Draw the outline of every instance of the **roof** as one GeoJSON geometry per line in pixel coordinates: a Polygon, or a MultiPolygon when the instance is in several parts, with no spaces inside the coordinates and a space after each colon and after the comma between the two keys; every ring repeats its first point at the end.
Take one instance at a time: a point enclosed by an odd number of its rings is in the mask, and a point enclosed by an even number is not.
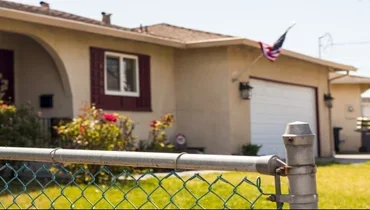
{"type": "MultiPolygon", "coordinates": [[[[218,34],[180,27],[167,24],[160,24],[148,26],[148,32],[138,30],[141,28],[127,28],[110,24],[104,24],[103,22],[56,10],[33,6],[23,4],[0,0],[0,17],[39,24],[63,28],[91,33],[120,38],[166,46],[182,49],[227,46],[238,45],[242,45],[255,48],[259,48],[258,42],[244,38],[218,34]]],[[[355,67],[324,60],[310,56],[287,50],[282,50],[281,54],[286,56],[313,63],[329,67],[335,71],[356,71],[355,67]]]]}
{"type": "Polygon", "coordinates": [[[109,25],[105,24],[101,21],[96,21],[98,20],[88,18],[57,10],[53,10],[53,9],[46,10],[41,7],[29,5],[18,3],[8,1],[0,0],[0,7],[17,10],[27,12],[50,16],[55,17],[71,20],[97,25],[107,27],[123,30],[131,31],[132,29],[114,25],[109,25]]]}
{"type": "Polygon", "coordinates": [[[347,75],[336,73],[330,73],[329,77],[330,79],[337,78],[339,78],[331,81],[332,84],[370,84],[370,77],[359,76],[353,75],[347,75]]]}
{"type": "Polygon", "coordinates": [[[184,42],[197,41],[210,40],[226,38],[230,38],[234,36],[232,36],[215,33],[198,30],[182,27],[169,24],[165,23],[162,23],[158,24],[141,27],[135,28],[133,30],[140,32],[147,33],[154,36],[165,37],[172,39],[173,39],[184,42]]]}

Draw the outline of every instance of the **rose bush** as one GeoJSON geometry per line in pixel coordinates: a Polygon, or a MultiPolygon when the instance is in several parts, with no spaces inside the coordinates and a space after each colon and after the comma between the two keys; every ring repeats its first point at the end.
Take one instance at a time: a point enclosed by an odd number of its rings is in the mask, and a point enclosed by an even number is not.
{"type": "Polygon", "coordinates": [[[140,151],[161,152],[172,152],[174,148],[174,146],[172,143],[168,142],[166,131],[166,129],[172,127],[175,121],[174,118],[173,114],[166,114],[159,120],[153,120],[150,124],[150,126],[149,139],[140,141],[139,148],[140,151]]]}
{"type": "MultiPolygon", "coordinates": [[[[63,143],[63,148],[77,149],[94,150],[123,151],[135,150],[135,139],[132,134],[134,127],[134,123],[130,118],[114,113],[105,113],[102,109],[98,109],[94,106],[85,105],[81,110],[81,114],[71,122],[64,124],[55,127],[63,143]]],[[[104,171],[103,166],[70,164],[65,167],[73,174],[77,173],[76,177],[76,181],[81,182],[91,182],[93,179],[98,182],[104,182],[109,181],[110,175],[104,171]],[[87,170],[84,171],[80,171],[81,166],[82,167],[87,170]]],[[[132,168],[120,167],[108,167],[113,174],[122,172],[124,169],[132,172],[132,168]]]]}
{"type": "Polygon", "coordinates": [[[130,118],[114,113],[112,114],[103,112],[103,109],[98,109],[94,106],[85,105],[80,115],[71,122],[64,125],[60,125],[56,127],[57,131],[61,138],[65,147],[77,149],[102,150],[113,150],[117,151],[130,150],[134,150],[135,137],[132,134],[134,127],[134,123],[130,118]]]}
{"type": "MultiPolygon", "coordinates": [[[[85,105],[81,111],[81,114],[71,122],[64,124],[55,127],[63,143],[63,148],[94,150],[123,151],[172,151],[173,145],[167,142],[166,128],[171,127],[174,122],[174,118],[172,114],[168,114],[164,116],[159,120],[154,120],[150,125],[149,139],[140,142],[137,148],[136,139],[133,135],[133,131],[135,127],[134,122],[128,117],[114,113],[105,113],[102,109],[98,109],[94,106],[85,105]]],[[[75,174],[76,181],[88,183],[93,180],[97,182],[103,182],[110,181],[110,175],[104,170],[102,166],[70,164],[66,166],[70,173],[75,174]],[[85,170],[79,170],[82,166],[85,170]]],[[[118,174],[125,170],[129,172],[139,172],[139,170],[126,167],[108,167],[110,172],[114,174],[118,174]]]]}

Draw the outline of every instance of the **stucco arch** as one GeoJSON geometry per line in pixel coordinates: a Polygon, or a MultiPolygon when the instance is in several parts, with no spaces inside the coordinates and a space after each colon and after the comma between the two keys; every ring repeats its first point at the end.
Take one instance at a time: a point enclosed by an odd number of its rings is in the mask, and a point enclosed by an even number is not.
{"type": "Polygon", "coordinates": [[[52,44],[52,40],[45,40],[40,31],[24,30],[17,30],[17,27],[11,28],[0,26],[0,36],[3,42],[0,42],[0,47],[14,51],[16,55],[14,59],[15,85],[14,83],[16,103],[21,104],[30,101],[35,107],[39,106],[38,102],[39,98],[42,94],[51,94],[54,96],[52,109],[42,109],[43,114],[46,117],[73,117],[73,112],[72,87],[65,63],[62,57],[58,51],[52,44]]]}
{"type": "Polygon", "coordinates": [[[72,97],[72,93],[71,86],[69,80],[67,71],[65,66],[59,55],[57,53],[55,49],[44,40],[42,38],[35,35],[27,35],[41,45],[49,54],[52,58],[54,60],[55,64],[57,67],[58,72],[61,79],[64,93],[66,97],[72,97]]]}

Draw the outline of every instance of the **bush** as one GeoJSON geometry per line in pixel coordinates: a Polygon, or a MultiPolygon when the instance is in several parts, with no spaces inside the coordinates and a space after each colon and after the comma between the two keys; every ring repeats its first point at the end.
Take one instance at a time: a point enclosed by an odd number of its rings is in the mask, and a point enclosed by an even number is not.
{"type": "Polygon", "coordinates": [[[243,145],[242,148],[242,154],[248,156],[257,156],[259,150],[262,146],[251,144],[246,144],[248,145],[243,145]]]}
{"type": "MultiPolygon", "coordinates": [[[[168,143],[165,129],[172,126],[174,120],[173,115],[169,114],[162,117],[160,121],[154,120],[151,124],[151,130],[148,140],[141,141],[138,149],[136,146],[136,139],[133,135],[134,123],[130,118],[114,113],[113,114],[105,113],[102,109],[98,109],[94,106],[85,105],[80,115],[71,122],[57,126],[55,128],[61,139],[65,148],[75,149],[94,150],[123,151],[146,151],[159,152],[172,151],[173,145],[168,143]]],[[[104,172],[103,166],[69,164],[65,166],[71,174],[77,174],[75,177],[77,182],[82,182],[87,183],[93,181],[100,183],[109,182],[110,175],[104,172]],[[86,171],[79,170],[82,166],[86,171]]],[[[132,173],[142,171],[129,167],[118,167],[107,167],[112,174],[118,174],[125,170],[132,173]]]]}
{"type": "Polygon", "coordinates": [[[159,120],[153,120],[150,125],[151,130],[150,130],[149,134],[149,138],[146,140],[141,140],[139,144],[139,151],[158,152],[173,152],[174,150],[174,145],[168,141],[166,133],[166,129],[173,126],[174,120],[174,116],[171,114],[166,114],[159,120]]]}
{"type": "Polygon", "coordinates": [[[13,105],[8,105],[3,103],[3,101],[0,101],[0,143],[2,146],[19,147],[43,147],[47,146],[47,141],[49,138],[49,134],[42,131],[42,129],[39,116],[35,109],[29,104],[22,105],[17,108],[13,105]]]}
{"type": "Polygon", "coordinates": [[[3,101],[3,98],[8,87],[8,81],[4,79],[0,73],[0,145],[4,146],[17,147],[43,147],[47,145],[47,141],[49,135],[43,131],[41,126],[39,113],[28,103],[17,107],[3,101]]]}
{"type": "MultiPolygon", "coordinates": [[[[134,146],[135,142],[135,139],[132,134],[134,128],[134,124],[130,118],[117,114],[104,113],[102,109],[96,109],[94,105],[91,107],[87,105],[81,110],[82,112],[80,116],[72,121],[66,124],[55,127],[63,142],[64,148],[76,149],[93,150],[123,151],[136,150],[134,146]]],[[[86,183],[92,181],[93,177],[90,175],[95,175],[96,182],[103,182],[110,181],[108,173],[101,173],[103,169],[103,166],[91,165],[84,164],[82,167],[90,172],[85,171],[79,172],[75,178],[77,182],[84,182],[86,183]]],[[[124,170],[132,171],[132,168],[122,167],[107,167],[113,174],[120,173],[124,170]]],[[[71,174],[78,172],[81,165],[70,164],[65,166],[71,174]]]]}
{"type": "MultiPolygon", "coordinates": [[[[17,107],[9,102],[5,103],[2,99],[5,95],[5,92],[7,89],[8,82],[2,78],[2,76],[0,73],[0,146],[19,147],[45,147],[48,145],[48,141],[50,137],[50,134],[43,131],[40,121],[40,116],[38,112],[28,103],[17,107]]],[[[6,161],[7,162],[12,164],[13,168],[17,170],[22,162],[16,161],[6,161]]],[[[2,165],[5,161],[1,161],[0,162],[2,165]]]]}

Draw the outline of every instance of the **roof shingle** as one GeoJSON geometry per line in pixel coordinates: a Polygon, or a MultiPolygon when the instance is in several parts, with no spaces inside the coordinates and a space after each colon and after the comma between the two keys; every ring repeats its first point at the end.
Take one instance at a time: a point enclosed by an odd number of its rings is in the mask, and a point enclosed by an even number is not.
{"type": "Polygon", "coordinates": [[[100,21],[93,19],[87,18],[69,13],[64,12],[57,10],[49,9],[47,10],[41,7],[34,6],[18,3],[2,0],[0,0],[0,7],[15,10],[43,15],[55,17],[65,19],[82,22],[101,26],[113,28],[128,31],[134,31],[131,29],[127,28],[110,24],[106,24],[101,21],[100,21]]]}
{"type": "Polygon", "coordinates": [[[150,25],[142,28],[141,27],[135,28],[133,30],[144,33],[154,36],[165,37],[171,39],[173,39],[184,42],[198,41],[202,41],[216,39],[227,38],[234,37],[232,36],[215,33],[203,31],[192,29],[171,25],[166,23],[162,23],[160,24],[150,25]],[[146,32],[145,27],[148,28],[146,32]]]}

